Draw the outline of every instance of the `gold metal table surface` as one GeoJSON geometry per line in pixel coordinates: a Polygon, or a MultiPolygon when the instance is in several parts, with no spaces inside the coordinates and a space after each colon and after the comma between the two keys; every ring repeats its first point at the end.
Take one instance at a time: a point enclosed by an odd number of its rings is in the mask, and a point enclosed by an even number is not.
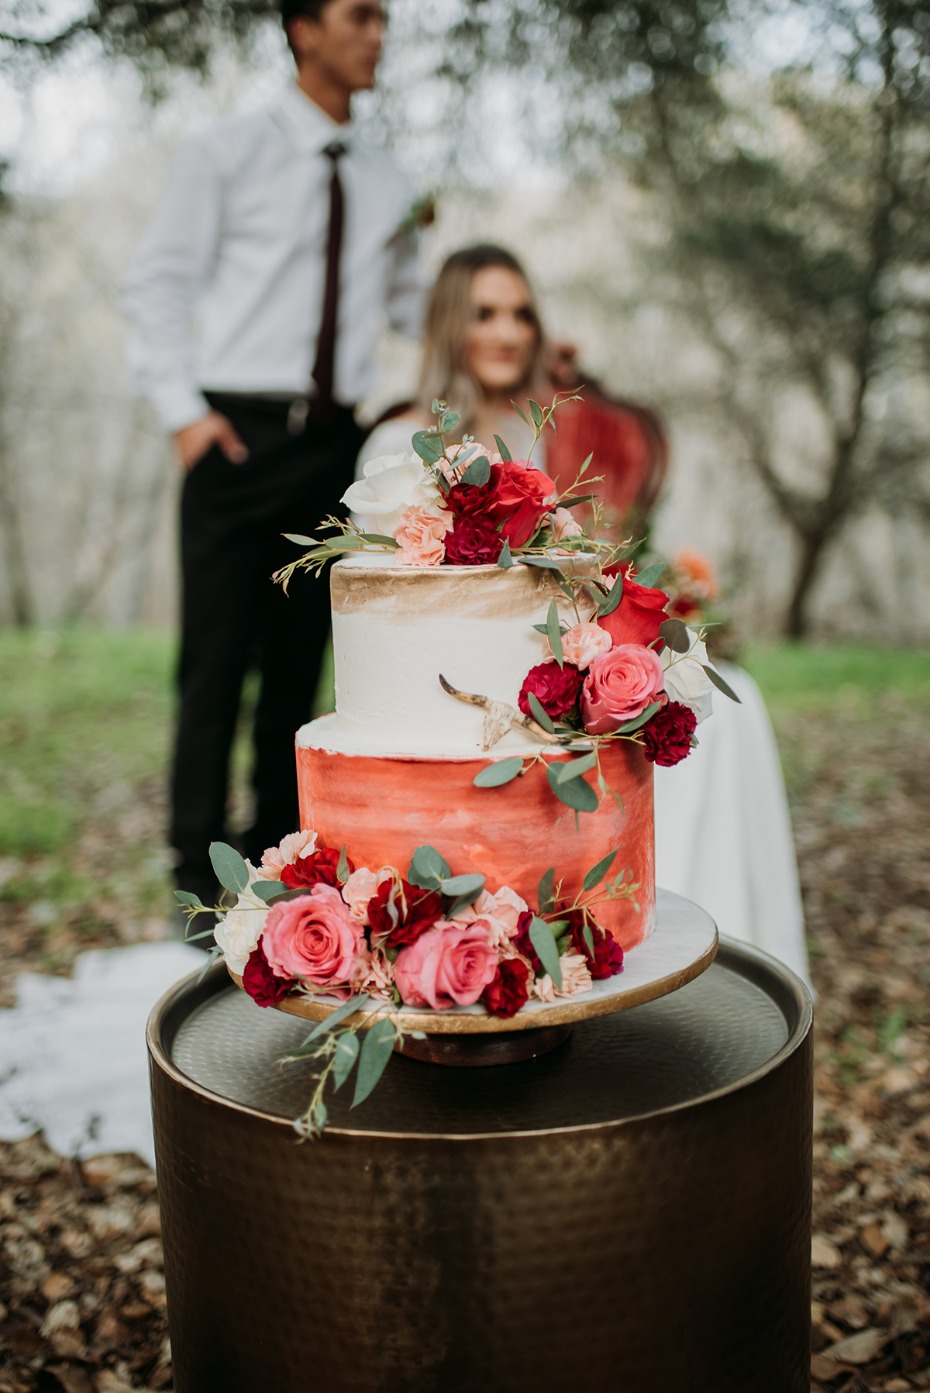
{"type": "Polygon", "coordinates": [[[623,1389],[627,1393],[803,1393],[809,1386],[810,1109],[811,998],[793,974],[751,948],[724,939],[710,969],[671,995],[618,1014],[580,1022],[565,1045],[538,1059],[495,1068],[454,1069],[395,1056],[370,1100],[352,1111],[349,1086],[330,1100],[330,1126],[321,1141],[299,1144],[289,1124],[308,1098],[305,1067],[275,1061],[307,1031],[307,1022],[253,1005],[219,968],[168,993],[149,1022],[156,1140],[176,1393],[509,1393],[623,1389]]]}

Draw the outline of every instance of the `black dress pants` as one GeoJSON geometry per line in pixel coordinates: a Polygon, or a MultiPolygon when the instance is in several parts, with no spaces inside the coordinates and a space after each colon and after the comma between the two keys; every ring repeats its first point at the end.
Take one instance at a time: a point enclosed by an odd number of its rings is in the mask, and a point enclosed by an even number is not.
{"type": "Polygon", "coordinates": [[[329,578],[299,573],[286,593],[271,578],[273,572],[299,555],[299,548],[282,537],[283,532],[311,535],[329,513],[343,514],[339,500],[351,482],[362,435],[349,410],[336,407],[324,428],[311,423],[296,437],[287,432],[287,405],[210,393],[211,404],[230,419],[250,452],[245,464],[231,464],[217,448],[210,451],[186,475],[181,498],[181,551],[182,589],[178,719],[172,776],[170,841],[175,853],[178,886],[209,897],[215,885],[207,852],[211,841],[227,839],[226,823],[229,763],[245,675],[251,667],[259,670],[260,687],[253,731],[254,820],[243,838],[243,852],[254,861],[298,824],[294,739],[297,728],[308,720],[330,629],[329,578]]]}

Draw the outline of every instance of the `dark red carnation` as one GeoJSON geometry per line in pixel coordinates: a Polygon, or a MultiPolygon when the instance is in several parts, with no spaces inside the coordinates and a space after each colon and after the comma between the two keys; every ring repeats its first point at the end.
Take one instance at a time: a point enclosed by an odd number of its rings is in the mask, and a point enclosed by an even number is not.
{"type": "Polygon", "coordinates": [[[459,483],[452,486],[445,498],[446,506],[457,516],[471,516],[487,511],[489,500],[489,491],[487,485],[479,486],[459,483]]]}
{"type": "Polygon", "coordinates": [[[530,926],[535,916],[533,910],[526,910],[519,915],[517,923],[517,932],[513,939],[514,946],[521,955],[528,960],[536,974],[542,973],[542,965],[530,938],[530,926]]]}
{"type": "Polygon", "coordinates": [[[503,461],[492,466],[488,486],[489,498],[487,516],[501,525],[501,535],[509,541],[512,547],[526,544],[538,531],[544,517],[557,502],[558,490],[553,481],[541,471],[521,461],[503,461]]]}
{"type": "Polygon", "coordinates": [[[570,714],[576,707],[584,679],[580,670],[572,664],[566,662],[561,668],[554,659],[532,667],[524,680],[518,699],[518,707],[526,716],[533,716],[528,699],[530,692],[535,696],[551,719],[559,719],[570,714]]]}
{"type": "MultiPolygon", "coordinates": [[[[341,853],[329,848],[316,850],[306,857],[299,857],[295,863],[286,865],[280,875],[281,882],[290,889],[300,888],[305,889],[321,884],[338,887],[340,883],[337,872],[341,853]]],[[[350,873],[354,870],[353,864],[348,860],[348,869],[350,873]]]]}
{"type": "Polygon", "coordinates": [[[574,950],[584,956],[593,980],[602,980],[618,974],[623,970],[624,955],[623,950],[617,941],[588,915],[587,922],[582,910],[574,910],[567,914],[571,944],[574,950]],[[584,930],[586,921],[595,950],[591,953],[584,930]]]}
{"type": "Polygon", "coordinates": [[[644,754],[647,759],[663,767],[671,767],[685,758],[692,751],[691,738],[697,726],[696,714],[687,706],[677,701],[668,701],[642,729],[644,754]]]}
{"type": "Polygon", "coordinates": [[[267,1007],[274,1006],[283,999],[296,984],[293,980],[276,976],[265,958],[261,939],[250,955],[242,975],[243,990],[260,1006],[267,1007]]]}
{"type": "Polygon", "coordinates": [[[376,893],[368,903],[367,912],[373,942],[384,948],[400,948],[412,944],[443,915],[442,894],[414,886],[405,880],[398,883],[391,879],[382,882],[376,893]]]}
{"type": "Polygon", "coordinates": [[[513,1017],[527,1001],[529,993],[528,981],[530,970],[526,963],[519,959],[509,959],[501,962],[496,976],[483,992],[481,999],[490,1014],[504,1018],[513,1017]]]}
{"type": "MultiPolygon", "coordinates": [[[[666,606],[669,598],[663,591],[638,584],[630,566],[623,579],[623,597],[615,610],[609,614],[598,618],[597,623],[611,635],[614,645],[629,644],[640,644],[647,647],[658,640],[660,627],[669,617],[666,606]]],[[[604,575],[608,578],[617,574],[623,567],[605,567],[604,575]]],[[[657,644],[658,650],[663,646],[660,640],[657,644]]]]}
{"type": "Polygon", "coordinates": [[[493,522],[483,515],[459,515],[445,540],[445,560],[448,565],[475,565],[496,563],[502,550],[503,539],[493,522]]]}

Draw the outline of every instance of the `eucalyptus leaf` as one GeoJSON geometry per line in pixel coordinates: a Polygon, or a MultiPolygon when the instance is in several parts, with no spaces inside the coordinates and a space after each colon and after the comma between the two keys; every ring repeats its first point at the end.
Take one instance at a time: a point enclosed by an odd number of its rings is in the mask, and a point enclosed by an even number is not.
{"type": "Polygon", "coordinates": [[[182,904],[194,908],[202,908],[204,907],[200,898],[196,893],[187,891],[174,890],[175,899],[182,904]]]}
{"type": "Polygon", "coordinates": [[[325,1128],[328,1116],[328,1110],[324,1101],[321,1098],[314,1106],[311,1120],[312,1126],[316,1131],[321,1133],[325,1128]]]}
{"type": "Polygon", "coordinates": [[[332,1078],[334,1087],[337,1091],[346,1080],[359,1055],[360,1048],[357,1034],[352,1031],[347,1031],[337,1038],[332,1069],[332,1078]]]}
{"type": "Polygon", "coordinates": [[[450,867],[438,852],[432,846],[422,845],[414,851],[407,877],[408,881],[419,888],[438,889],[442,880],[450,877],[450,867]]]}
{"type": "Polygon", "coordinates": [[[541,428],[544,420],[544,414],[542,408],[532,398],[529,403],[530,411],[533,421],[537,428],[541,428]]]}
{"type": "Polygon", "coordinates": [[[600,882],[610,868],[617,854],[617,847],[599,861],[588,871],[583,880],[583,890],[588,891],[594,889],[600,882]]]}
{"type": "Polygon", "coordinates": [[[570,781],[580,777],[594,768],[597,763],[597,755],[594,751],[571,761],[555,766],[558,771],[557,777],[559,785],[563,786],[570,781]]]}
{"type": "Polygon", "coordinates": [[[638,574],[634,577],[636,584],[649,588],[654,587],[656,583],[661,577],[665,569],[665,562],[657,561],[638,574]]]}
{"type": "Polygon", "coordinates": [[[518,559],[523,564],[553,571],[562,574],[560,563],[548,556],[541,556],[521,554],[518,559]]]}
{"type": "Polygon", "coordinates": [[[510,782],[520,774],[523,768],[523,758],[518,756],[512,756],[505,759],[489,763],[474,777],[473,784],[478,787],[485,788],[500,787],[510,782]]]}
{"type": "Polygon", "coordinates": [[[671,650],[679,654],[685,654],[689,652],[693,638],[688,628],[680,619],[670,618],[662,623],[659,629],[659,635],[671,650]]]}
{"type": "Polygon", "coordinates": [[[536,721],[547,733],[555,734],[555,726],[551,718],[537,698],[535,694],[530,692],[528,694],[528,701],[533,717],[536,721]]]}
{"type": "Polygon", "coordinates": [[[382,1076],[392,1053],[395,1036],[393,1022],[383,1017],[375,1023],[368,1031],[360,1052],[352,1107],[356,1107],[368,1097],[382,1076]]]}
{"type": "Polygon", "coordinates": [[[564,668],[564,660],[558,606],[554,598],[550,603],[547,615],[546,626],[548,641],[554,657],[560,668],[564,668]]]}
{"type": "Polygon", "coordinates": [[[481,455],[469,463],[462,476],[462,483],[473,486],[480,487],[488,483],[490,476],[490,463],[487,456],[481,455]]]}
{"type": "Polygon", "coordinates": [[[338,1026],[350,1016],[364,1007],[370,999],[369,993],[360,993],[341,1004],[323,1020],[319,1022],[314,1026],[301,1043],[301,1047],[305,1046],[316,1038],[338,1026]]]}
{"type": "Polygon", "coordinates": [[[588,949],[589,955],[592,960],[595,958],[595,949],[593,933],[589,924],[585,922],[583,928],[583,935],[585,943],[588,949]]]}
{"type": "Polygon", "coordinates": [[[455,430],[460,423],[461,417],[457,412],[447,409],[441,413],[440,423],[440,429],[442,433],[448,433],[455,430]]]}
{"type": "Polygon", "coordinates": [[[738,704],[741,704],[741,700],[721,675],[721,674],[707,664],[701,664],[707,676],[714,686],[725,695],[738,704]]]}
{"type": "Polygon", "coordinates": [[[466,904],[472,903],[484,888],[486,881],[486,876],[476,873],[450,877],[442,880],[440,887],[442,894],[452,897],[464,897],[466,904]]]}
{"type": "Polygon", "coordinates": [[[397,550],[399,545],[395,538],[387,535],[372,533],[361,533],[362,537],[366,544],[389,546],[397,550]]]}
{"type": "Polygon", "coordinates": [[[530,422],[525,413],[515,401],[511,401],[511,405],[512,407],[525,424],[530,425],[530,422]]]}
{"type": "Polygon", "coordinates": [[[557,989],[562,987],[562,974],[558,949],[549,926],[546,921],[534,915],[529,928],[530,941],[538,956],[544,971],[549,975],[557,989]]]}
{"type": "Polygon", "coordinates": [[[583,495],[572,495],[567,498],[561,499],[558,506],[567,509],[593,500],[598,495],[592,494],[585,494],[583,495]]]}
{"type": "Polygon", "coordinates": [[[257,880],[250,885],[249,892],[262,901],[268,902],[286,893],[288,889],[281,881],[257,880]]]}
{"type": "Polygon", "coordinates": [[[349,867],[346,847],[343,843],[338,861],[336,871],[337,878],[340,884],[344,885],[347,881],[351,873],[349,867]]]}
{"type": "Polygon", "coordinates": [[[285,539],[301,546],[316,547],[320,545],[320,539],[314,539],[301,534],[293,534],[287,533],[283,535],[285,539]]]}
{"type": "Polygon", "coordinates": [[[662,702],[658,701],[648,705],[640,715],[632,719],[628,722],[618,728],[618,734],[629,734],[638,730],[650,720],[662,706],[662,702]]]}
{"type": "Polygon", "coordinates": [[[497,566],[503,569],[508,569],[512,567],[514,563],[510,546],[508,539],[504,539],[503,545],[497,561],[497,566]]]}
{"type": "Polygon", "coordinates": [[[624,590],[622,573],[618,572],[614,579],[613,585],[605,598],[599,603],[597,612],[599,616],[603,617],[615,611],[621,602],[624,590]]]}
{"type": "Polygon", "coordinates": [[[551,790],[560,801],[577,812],[588,812],[595,811],[599,804],[598,794],[583,777],[562,782],[559,777],[559,765],[549,765],[547,772],[547,779],[551,790]]]}
{"type": "Polygon", "coordinates": [[[432,430],[422,430],[415,433],[412,438],[412,446],[417,455],[429,464],[436,464],[442,457],[442,442],[438,433],[432,430]]]}
{"type": "Polygon", "coordinates": [[[498,448],[498,451],[503,461],[512,462],[512,456],[505,442],[496,434],[494,438],[498,448]]]}
{"type": "Polygon", "coordinates": [[[215,841],[209,845],[209,855],[212,867],[220,883],[224,888],[237,895],[244,891],[249,883],[249,873],[244,859],[234,848],[223,842],[215,841]]]}
{"type": "Polygon", "coordinates": [[[578,476],[579,478],[583,476],[589,468],[594,457],[593,452],[592,452],[587,455],[580,468],[578,476]]]}
{"type": "Polygon", "coordinates": [[[543,875],[539,882],[537,893],[540,909],[546,910],[552,907],[554,895],[554,888],[556,871],[554,867],[550,867],[543,875]]]}

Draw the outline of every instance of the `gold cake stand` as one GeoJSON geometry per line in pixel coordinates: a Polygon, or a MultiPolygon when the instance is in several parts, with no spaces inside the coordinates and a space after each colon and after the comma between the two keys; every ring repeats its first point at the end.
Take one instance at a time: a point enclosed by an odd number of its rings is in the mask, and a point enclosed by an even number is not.
{"type": "MultiPolygon", "coordinates": [[[[479,1005],[438,1011],[370,1003],[349,1021],[366,1029],[390,1010],[405,1033],[395,1048],[407,1057],[454,1066],[482,1066],[511,1063],[541,1056],[566,1041],[576,1022],[620,1012],[656,1000],[678,990],[702,974],[713,963],[719,945],[715,923],[706,912],[675,895],[658,890],[655,933],[626,955],[622,974],[594,983],[590,991],[549,1002],[530,1000],[514,1018],[504,1019],[490,1015],[479,1005]],[[424,1033],[425,1039],[411,1038],[412,1031],[424,1033]]],[[[286,998],[276,1006],[279,1011],[315,1022],[323,1021],[342,1004],[331,997],[305,995],[286,998]]],[[[234,981],[241,987],[241,977],[231,972],[234,981]]]]}

